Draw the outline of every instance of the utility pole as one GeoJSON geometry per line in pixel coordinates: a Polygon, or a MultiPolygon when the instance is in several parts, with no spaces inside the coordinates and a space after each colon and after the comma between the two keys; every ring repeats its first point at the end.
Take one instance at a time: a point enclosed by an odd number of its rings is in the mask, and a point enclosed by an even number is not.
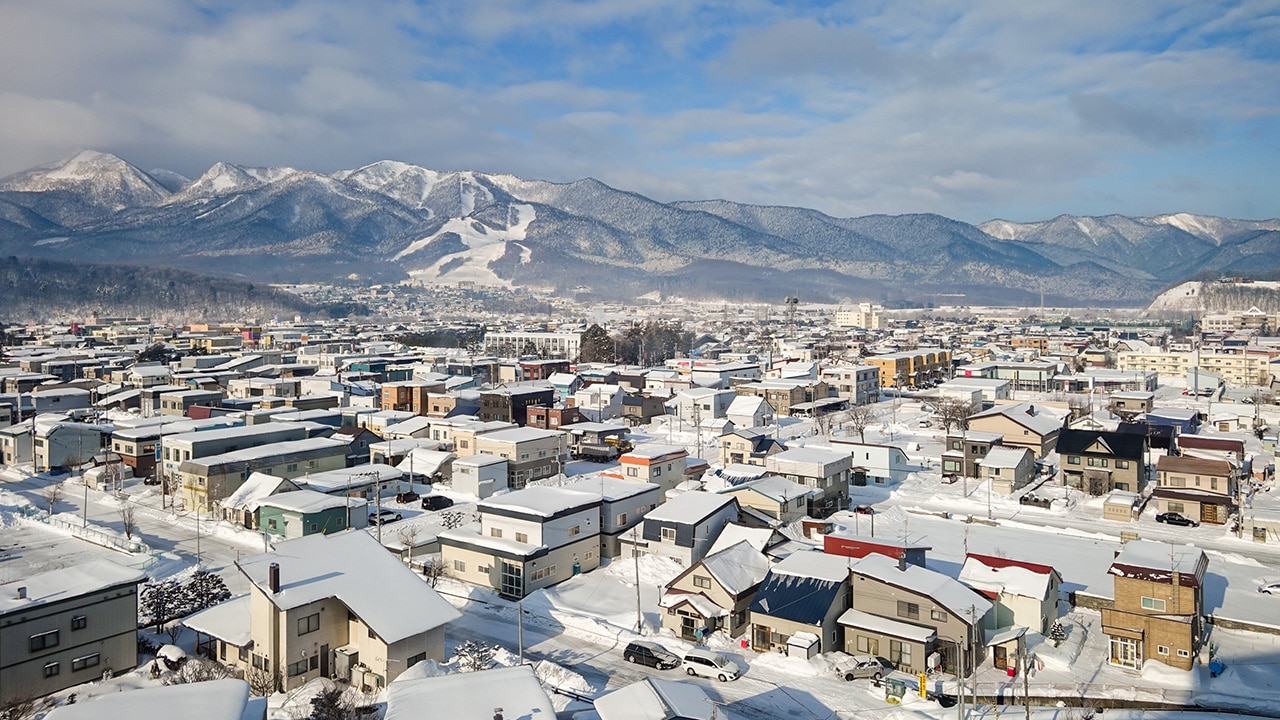
{"type": "Polygon", "coordinates": [[[633,541],[632,550],[635,572],[637,623],[637,632],[642,634],[643,628],[643,618],[641,601],[639,559],[638,545],[639,535],[639,523],[633,527],[633,541]]]}
{"type": "Polygon", "coordinates": [[[518,633],[518,664],[523,665],[523,621],[522,600],[517,600],[517,607],[518,633]]]}

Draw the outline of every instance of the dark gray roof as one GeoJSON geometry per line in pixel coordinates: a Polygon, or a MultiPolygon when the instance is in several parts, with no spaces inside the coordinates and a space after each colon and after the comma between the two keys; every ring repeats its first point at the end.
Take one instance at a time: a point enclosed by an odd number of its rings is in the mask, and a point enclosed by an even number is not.
{"type": "Polygon", "coordinates": [[[757,592],[750,606],[751,612],[805,624],[819,624],[827,614],[840,593],[844,583],[789,574],[770,572],[757,592]]]}

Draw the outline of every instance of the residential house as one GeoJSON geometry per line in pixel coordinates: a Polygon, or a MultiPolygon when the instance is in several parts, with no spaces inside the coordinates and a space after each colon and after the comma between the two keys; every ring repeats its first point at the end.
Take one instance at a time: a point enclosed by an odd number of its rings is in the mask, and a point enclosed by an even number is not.
{"type": "Polygon", "coordinates": [[[1132,540],[1126,543],[1109,568],[1108,573],[1113,576],[1113,607],[1102,609],[1102,630],[1109,640],[1109,661],[1112,665],[1139,671],[1146,660],[1154,660],[1182,670],[1190,670],[1197,661],[1203,638],[1204,586],[1208,560],[1204,552],[1192,545],[1177,545],[1145,540],[1132,540]]]}
{"type": "Polygon", "coordinates": [[[671,404],[675,416],[684,422],[697,424],[704,419],[725,417],[729,406],[739,395],[733,390],[708,387],[694,387],[684,390],[678,390],[672,399],[671,404]]]}
{"type": "Polygon", "coordinates": [[[1156,467],[1157,486],[1153,493],[1156,500],[1158,513],[1175,512],[1198,522],[1225,524],[1236,507],[1238,473],[1229,461],[1222,459],[1211,459],[1196,457],[1163,455],[1158,459],[1156,467]]]}
{"type": "Polygon", "coordinates": [[[550,405],[554,403],[556,391],[551,386],[533,385],[523,386],[503,387],[481,392],[478,419],[487,422],[505,422],[525,426],[527,419],[527,407],[534,405],[550,405]]]}
{"type": "Polygon", "coordinates": [[[372,452],[375,445],[384,441],[384,438],[366,427],[359,427],[347,426],[337,428],[330,437],[347,442],[348,448],[346,453],[348,466],[372,461],[372,452]]]}
{"type": "Polygon", "coordinates": [[[830,448],[848,453],[852,460],[849,478],[849,484],[855,487],[870,485],[898,485],[916,468],[908,464],[908,458],[903,450],[895,446],[857,442],[850,438],[832,437],[829,440],[830,448]]]}
{"type": "Polygon", "coordinates": [[[748,630],[748,610],[755,593],[770,570],[770,560],[759,550],[744,540],[705,557],[688,568],[666,584],[658,605],[663,609],[662,626],[686,640],[700,641],[716,630],[722,630],[730,637],[738,637],[748,630]]]}
{"type": "MultiPolygon", "coordinates": [[[[855,513],[854,520],[858,522],[852,533],[844,530],[827,533],[822,536],[823,553],[858,559],[875,554],[890,558],[894,560],[902,559],[909,564],[925,567],[927,562],[927,554],[932,548],[927,546],[901,542],[860,532],[861,518],[855,513]]],[[[869,531],[874,533],[874,514],[866,518],[870,525],[869,531]]]]}
{"type": "Polygon", "coordinates": [[[346,445],[342,441],[320,437],[300,440],[281,442],[183,461],[179,467],[178,476],[181,481],[180,496],[185,507],[200,512],[208,512],[216,504],[234,492],[254,472],[261,472],[292,480],[308,474],[346,467],[346,445]]]}
{"type": "Polygon", "coordinates": [[[556,392],[556,400],[561,403],[565,402],[567,398],[575,394],[583,386],[583,380],[578,374],[567,372],[560,372],[551,374],[547,379],[556,392]]]}
{"type": "Polygon", "coordinates": [[[440,533],[441,558],[449,575],[457,579],[497,590],[506,597],[520,598],[535,590],[550,586],[598,566],[601,495],[548,486],[531,486],[478,502],[479,522],[440,533]]]}
{"type": "Polygon", "coordinates": [[[775,413],[786,416],[796,414],[797,406],[829,398],[828,385],[823,380],[799,379],[793,380],[772,379],[738,385],[734,388],[739,396],[756,397],[765,400],[775,413]]]}
{"type": "Polygon", "coordinates": [[[930,653],[939,652],[944,668],[966,674],[976,667],[985,639],[983,630],[986,616],[993,606],[988,600],[951,577],[907,562],[902,558],[896,561],[878,554],[869,554],[856,562],[851,568],[853,600],[851,611],[841,616],[839,622],[844,628],[845,652],[886,657],[899,670],[915,673],[925,671],[930,653]]]}
{"type": "Polygon", "coordinates": [[[653,444],[645,444],[634,448],[620,457],[618,471],[623,479],[637,482],[656,483],[666,490],[672,489],[685,480],[684,474],[688,453],[684,447],[671,445],[653,444]]]}
{"type": "Polygon", "coordinates": [[[769,428],[744,427],[719,436],[718,443],[720,450],[719,463],[723,466],[734,464],[743,464],[765,466],[767,458],[786,449],[784,442],[769,436],[769,428]]]}
{"type": "Polygon", "coordinates": [[[828,385],[829,391],[849,401],[851,405],[871,404],[880,401],[880,368],[873,365],[839,365],[822,369],[822,378],[828,385]]]}
{"type": "Polygon", "coordinates": [[[456,458],[452,464],[452,487],[455,491],[472,495],[483,499],[508,488],[508,461],[501,457],[485,454],[478,454],[462,458],[456,458]]]}
{"type": "Polygon", "coordinates": [[[34,420],[16,423],[0,429],[0,463],[9,467],[32,462],[32,431],[34,420]]]}
{"type": "Polygon", "coordinates": [[[790,554],[772,566],[749,604],[750,638],[751,648],[759,652],[786,651],[793,635],[816,637],[818,652],[827,652],[843,648],[838,620],[851,606],[849,559],[814,551],[801,551],[790,554]]]}
{"type": "Polygon", "coordinates": [[[34,573],[0,586],[0,705],[34,699],[101,678],[104,671],[129,672],[137,665],[138,585],[147,579],[145,573],[100,558],[49,571],[34,573]]]}
{"type": "Polygon", "coordinates": [[[532,663],[506,667],[498,667],[472,672],[431,675],[410,673],[388,687],[384,720],[424,720],[444,713],[452,720],[484,720],[506,718],[517,720],[553,720],[558,714],[532,663]]]}
{"type": "Polygon", "coordinates": [[[372,463],[351,467],[341,467],[330,470],[307,474],[304,479],[306,488],[330,495],[344,497],[361,498],[371,503],[376,503],[379,497],[384,498],[393,497],[403,489],[408,474],[395,467],[385,464],[372,463]]]}
{"type": "Polygon", "coordinates": [[[627,394],[625,389],[619,385],[613,384],[593,384],[578,390],[567,402],[577,408],[585,420],[597,422],[602,422],[622,417],[624,408],[623,401],[627,394]]]}
{"type": "Polygon", "coordinates": [[[1147,391],[1113,392],[1109,399],[1109,408],[1113,413],[1122,417],[1135,417],[1152,410],[1154,406],[1154,393],[1147,391]]]}
{"type": "Polygon", "coordinates": [[[736,428],[755,428],[772,425],[774,421],[774,410],[765,399],[760,397],[739,395],[730,404],[726,410],[725,419],[732,423],[736,428]]]}
{"type": "Polygon", "coordinates": [[[270,423],[250,426],[237,426],[196,430],[164,436],[160,441],[162,466],[161,470],[167,478],[176,476],[182,462],[279,442],[301,440],[310,436],[310,427],[304,423],[270,423]]]}
{"type": "Polygon", "coordinates": [[[215,407],[219,405],[223,398],[223,394],[219,391],[193,389],[166,393],[160,397],[160,414],[165,415],[183,417],[187,416],[191,407],[198,406],[215,407]]]}
{"type": "MultiPolygon", "coordinates": [[[[1062,582],[1062,576],[1051,566],[1003,557],[967,553],[958,578],[960,582],[982,595],[993,603],[993,611],[988,613],[986,628],[989,636],[1007,628],[1019,626],[1048,637],[1053,622],[1058,619],[1058,604],[1062,582]]],[[[1015,656],[1016,648],[1003,643],[993,647],[993,659],[996,667],[1005,668],[1015,656]]]]}
{"type": "Polygon", "coordinates": [[[647,392],[641,393],[628,393],[623,399],[623,419],[628,426],[634,426],[648,424],[653,418],[666,414],[666,408],[663,399],[647,392]]]}
{"type": "Polygon", "coordinates": [[[1024,447],[1002,447],[998,446],[991,449],[986,456],[977,462],[979,469],[978,480],[991,482],[991,491],[1000,494],[1009,495],[1030,483],[1036,474],[1035,461],[1031,451],[1024,447]]]}
{"type": "Polygon", "coordinates": [[[297,491],[266,496],[258,501],[258,518],[260,529],[276,541],[293,539],[317,533],[326,534],[340,532],[349,528],[364,528],[367,524],[367,501],[361,498],[337,497],[314,490],[305,488],[297,491]]]}
{"type": "Polygon", "coordinates": [[[1050,415],[1030,402],[1010,405],[998,405],[988,410],[971,415],[968,419],[968,430],[1000,434],[1004,445],[1026,447],[1034,453],[1036,459],[1041,459],[1054,450],[1062,425],[1061,420],[1050,415]]]}
{"type": "Polygon", "coordinates": [[[112,427],[92,424],[67,421],[58,416],[43,415],[35,417],[35,435],[32,441],[34,468],[38,473],[52,468],[69,468],[84,466],[105,447],[109,446],[108,440],[112,427]]]}
{"type": "Polygon", "coordinates": [[[250,583],[249,610],[218,631],[233,638],[249,632],[248,658],[229,652],[224,662],[241,671],[269,673],[279,691],[291,691],[317,678],[331,677],[373,693],[417,663],[429,659],[441,662],[445,659],[445,626],[462,615],[364,530],[350,530],[334,534],[315,534],[277,544],[274,551],[240,560],[237,566],[250,583]]]}
{"type": "Polygon", "coordinates": [[[734,485],[730,485],[718,491],[719,494],[735,497],[742,508],[750,508],[771,519],[780,525],[792,523],[808,515],[811,496],[819,494],[817,488],[809,488],[802,484],[777,475],[766,475],[761,478],[734,485]]]}
{"type": "Polygon", "coordinates": [[[718,702],[713,701],[698,684],[655,677],[647,677],[615,690],[605,693],[594,700],[594,710],[601,720],[721,720],[727,716],[718,702]]]}
{"type": "Polygon", "coordinates": [[[233,524],[250,529],[259,528],[258,511],[260,502],[273,495],[297,491],[301,487],[290,480],[254,471],[240,487],[215,505],[215,512],[219,514],[221,519],[233,524]]]}
{"type": "Polygon", "coordinates": [[[945,440],[945,448],[941,457],[943,477],[953,479],[957,477],[978,478],[979,470],[978,462],[995,446],[1001,444],[1004,436],[1000,434],[969,430],[967,431],[954,431],[948,434],[945,440]]]}
{"type": "Polygon", "coordinates": [[[815,517],[823,517],[848,506],[852,459],[849,453],[839,449],[810,446],[785,450],[766,458],[765,467],[770,472],[802,485],[815,492],[809,495],[808,514],[815,517]]]}
{"type": "Polygon", "coordinates": [[[600,495],[600,557],[605,558],[619,557],[621,551],[620,537],[640,524],[645,514],[662,503],[662,489],[658,484],[627,481],[601,474],[563,486],[567,489],[600,495]]]}
{"type": "Polygon", "coordinates": [[[528,482],[561,474],[568,459],[565,433],[558,431],[525,427],[501,430],[476,436],[475,441],[475,452],[500,457],[508,461],[508,486],[517,489],[525,487],[528,482]]]}
{"type": "Polygon", "coordinates": [[[526,408],[526,426],[531,428],[558,430],[567,425],[584,422],[588,419],[579,408],[571,406],[565,407],[551,407],[539,405],[533,405],[526,408]]]}
{"type": "Polygon", "coordinates": [[[1144,435],[1116,432],[1063,429],[1059,435],[1057,448],[1060,458],[1059,475],[1064,485],[1099,496],[1115,490],[1139,493],[1145,489],[1148,479],[1148,467],[1146,463],[1147,441],[1144,435]]]}
{"type": "Polygon", "coordinates": [[[251,697],[249,683],[242,679],[228,678],[202,682],[147,686],[116,692],[92,694],[78,702],[57,706],[43,716],[48,720],[99,720],[106,718],[198,717],[210,720],[267,720],[267,698],[251,697]]]}
{"type": "Polygon", "coordinates": [[[703,558],[723,528],[731,522],[738,520],[740,509],[734,497],[696,491],[682,492],[646,514],[639,537],[633,532],[618,536],[624,555],[629,545],[631,552],[663,555],[674,559],[680,564],[687,567],[703,558]]]}

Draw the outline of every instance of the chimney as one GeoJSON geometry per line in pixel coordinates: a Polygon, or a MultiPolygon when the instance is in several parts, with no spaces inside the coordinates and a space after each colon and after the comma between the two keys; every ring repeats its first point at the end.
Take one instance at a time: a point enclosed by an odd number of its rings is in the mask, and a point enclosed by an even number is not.
{"type": "Polygon", "coordinates": [[[1028,405],[1026,412],[1026,414],[1030,416],[1034,416],[1035,412],[1035,410],[1034,405],[1028,405]]]}
{"type": "Polygon", "coordinates": [[[503,715],[503,708],[495,708],[494,711],[493,720],[504,720],[503,715]]]}
{"type": "Polygon", "coordinates": [[[17,588],[17,599],[21,600],[27,598],[27,587],[22,586],[17,588]]]}
{"type": "Polygon", "coordinates": [[[278,563],[272,562],[269,566],[269,587],[272,593],[278,593],[280,589],[280,569],[278,563]]]}
{"type": "Polygon", "coordinates": [[[905,572],[907,568],[907,557],[905,552],[900,552],[898,556],[898,569],[905,572]]]}

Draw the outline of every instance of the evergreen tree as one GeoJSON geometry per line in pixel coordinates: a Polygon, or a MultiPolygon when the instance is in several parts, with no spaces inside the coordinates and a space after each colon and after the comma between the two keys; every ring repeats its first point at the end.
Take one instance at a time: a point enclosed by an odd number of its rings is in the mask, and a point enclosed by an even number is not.
{"type": "Polygon", "coordinates": [[[582,334],[579,362],[616,362],[615,342],[606,330],[598,324],[593,324],[582,334]]]}
{"type": "Polygon", "coordinates": [[[1054,643],[1055,647],[1066,639],[1066,631],[1060,620],[1055,619],[1050,630],[1050,640],[1054,643]]]}
{"type": "Polygon", "coordinates": [[[347,720],[351,715],[349,705],[343,699],[343,688],[335,686],[321,691],[311,699],[312,710],[308,720],[347,720]]]}
{"type": "Polygon", "coordinates": [[[192,613],[213,606],[230,598],[231,594],[220,576],[206,570],[201,569],[196,571],[188,582],[182,589],[184,614],[192,613]]]}

